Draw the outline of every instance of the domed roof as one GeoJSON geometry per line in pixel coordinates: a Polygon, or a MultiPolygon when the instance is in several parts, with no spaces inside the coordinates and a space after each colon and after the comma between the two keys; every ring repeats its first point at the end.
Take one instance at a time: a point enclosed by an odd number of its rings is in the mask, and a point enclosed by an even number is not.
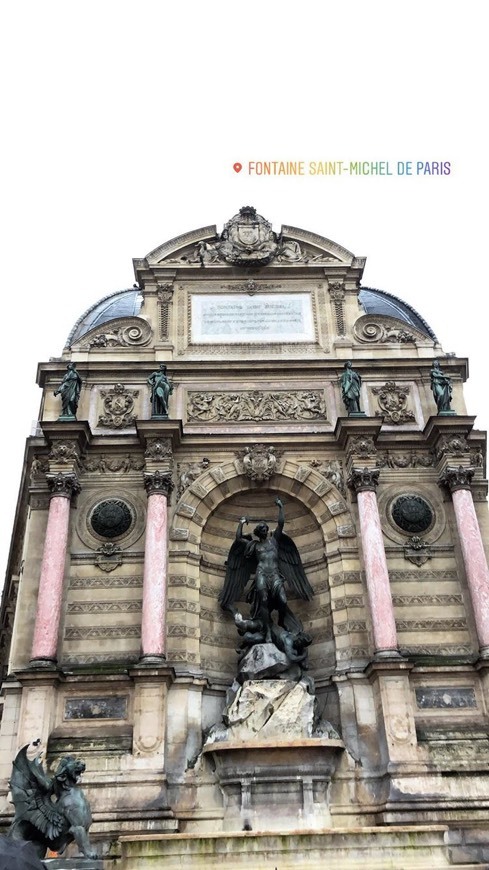
{"type": "Polygon", "coordinates": [[[359,301],[367,314],[373,314],[390,316],[407,323],[429,337],[434,341],[437,341],[436,335],[423,318],[410,305],[391,294],[377,289],[364,287],[360,290],[359,297],[359,301]]]}
{"type": "Polygon", "coordinates": [[[89,308],[76,322],[67,339],[66,347],[70,347],[92,329],[116,318],[135,316],[139,314],[143,299],[140,289],[135,285],[130,289],[121,290],[104,297],[89,308]]]}

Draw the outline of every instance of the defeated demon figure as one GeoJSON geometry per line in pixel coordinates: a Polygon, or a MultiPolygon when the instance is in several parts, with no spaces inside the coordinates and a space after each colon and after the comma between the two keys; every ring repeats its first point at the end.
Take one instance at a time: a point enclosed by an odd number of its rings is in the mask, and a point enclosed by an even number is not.
{"type": "Polygon", "coordinates": [[[246,599],[251,605],[250,617],[255,624],[246,638],[252,643],[276,643],[273,636],[274,629],[278,635],[272,616],[275,610],[278,615],[278,626],[295,637],[302,629],[302,624],[289,608],[285,592],[285,581],[289,583],[295,594],[303,600],[311,600],[313,591],[305,574],[299,552],[293,540],[283,532],[285,517],[282,501],[277,497],[276,502],[279,509],[277,527],[270,536],[268,524],[260,522],[254,530],[255,538],[243,534],[243,525],[248,522],[248,517],[242,517],[238,525],[235,539],[231,547],[226,565],[226,574],[224,586],[219,598],[220,606],[231,613],[235,619],[238,612],[235,603],[239,601],[252,575],[255,575],[246,599]]]}
{"type": "MultiPolygon", "coordinates": [[[[279,625],[271,624],[271,638],[276,647],[287,656],[288,660],[293,663],[302,663],[306,668],[307,648],[312,642],[312,636],[302,630],[292,633],[279,625]]],[[[266,632],[260,620],[246,619],[238,611],[234,617],[238,632],[243,641],[237,651],[241,656],[248,651],[249,647],[258,643],[264,643],[266,632]]]]}
{"type": "Polygon", "coordinates": [[[92,820],[89,804],[82,790],[77,784],[79,777],[85,770],[85,764],[70,756],[62,758],[53,777],[48,777],[43,768],[39,755],[32,761],[27,758],[27,744],[18,753],[14,761],[10,785],[15,812],[14,820],[8,834],[12,839],[32,841],[41,859],[48,848],[54,851],[62,852],[68,844],[75,841],[84,856],[93,859],[97,858],[97,854],[89,842],[88,833],[92,820]]]}

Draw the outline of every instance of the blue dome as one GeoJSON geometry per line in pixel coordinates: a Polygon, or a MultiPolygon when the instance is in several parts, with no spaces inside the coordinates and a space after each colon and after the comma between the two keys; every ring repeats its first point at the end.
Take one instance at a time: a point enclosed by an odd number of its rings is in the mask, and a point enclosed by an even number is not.
{"type": "Polygon", "coordinates": [[[426,322],[411,306],[390,293],[372,288],[361,288],[359,295],[359,301],[367,314],[375,314],[389,316],[393,317],[405,322],[426,335],[434,341],[437,341],[436,335],[426,322]]]}
{"type": "Polygon", "coordinates": [[[143,299],[140,289],[135,285],[133,288],[115,292],[101,299],[87,310],[76,322],[67,339],[66,347],[70,347],[79,340],[87,333],[94,328],[114,319],[122,317],[137,316],[140,311],[143,299]]]}

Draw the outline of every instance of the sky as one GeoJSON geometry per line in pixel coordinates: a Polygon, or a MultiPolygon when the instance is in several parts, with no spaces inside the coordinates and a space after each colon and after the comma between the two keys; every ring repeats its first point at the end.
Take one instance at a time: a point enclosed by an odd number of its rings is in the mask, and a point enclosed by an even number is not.
{"type": "Polygon", "coordinates": [[[485,238],[488,146],[485,84],[488,78],[484,3],[480,2],[366,0],[257,0],[166,3],[162,0],[4,0],[0,10],[2,103],[0,236],[3,295],[3,340],[0,349],[0,393],[3,409],[3,520],[0,531],[0,576],[4,575],[26,439],[38,414],[41,394],[35,383],[37,363],[61,354],[68,333],[81,313],[103,296],[133,284],[132,257],[142,257],[167,239],[202,226],[222,225],[244,205],[252,205],[278,229],[285,223],[324,235],[367,260],[363,283],[395,294],[416,308],[437,334],[445,352],[471,357],[466,395],[468,413],[477,414],[476,428],[489,427],[486,399],[487,287],[483,256],[485,238]],[[384,162],[392,175],[309,175],[310,162],[384,162]],[[249,163],[302,160],[306,173],[298,177],[249,174],[249,163]],[[438,174],[433,165],[445,164],[445,174],[438,174]]]}

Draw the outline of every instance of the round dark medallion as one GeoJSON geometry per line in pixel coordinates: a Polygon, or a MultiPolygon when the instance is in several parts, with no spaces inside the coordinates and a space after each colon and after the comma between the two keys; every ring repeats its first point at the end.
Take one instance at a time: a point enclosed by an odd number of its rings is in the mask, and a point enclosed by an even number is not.
{"type": "Polygon", "coordinates": [[[416,534],[424,532],[433,524],[434,516],[431,506],[421,497],[416,495],[404,495],[397,498],[394,503],[392,509],[392,517],[397,526],[404,531],[412,534],[416,534]]]}
{"type": "Polygon", "coordinates": [[[99,536],[111,539],[122,535],[130,529],[132,522],[132,515],[128,506],[124,501],[116,499],[109,499],[97,504],[93,510],[89,522],[94,532],[99,536]]]}

